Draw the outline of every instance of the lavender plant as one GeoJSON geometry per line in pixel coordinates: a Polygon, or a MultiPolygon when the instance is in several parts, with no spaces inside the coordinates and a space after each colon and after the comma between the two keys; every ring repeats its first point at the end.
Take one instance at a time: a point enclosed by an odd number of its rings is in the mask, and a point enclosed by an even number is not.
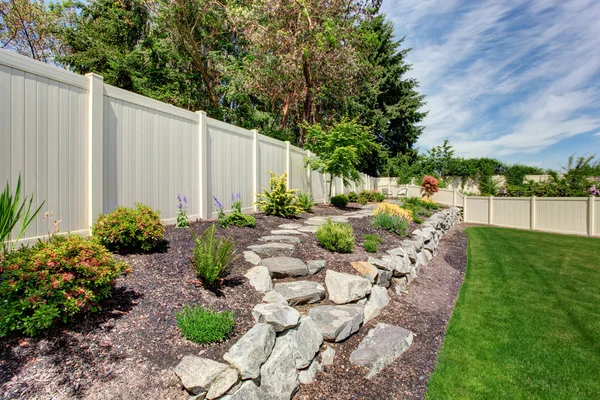
{"type": "Polygon", "coordinates": [[[185,195],[183,197],[183,202],[181,196],[177,193],[178,207],[176,222],[176,228],[189,228],[188,214],[188,210],[187,199],[185,195]]]}

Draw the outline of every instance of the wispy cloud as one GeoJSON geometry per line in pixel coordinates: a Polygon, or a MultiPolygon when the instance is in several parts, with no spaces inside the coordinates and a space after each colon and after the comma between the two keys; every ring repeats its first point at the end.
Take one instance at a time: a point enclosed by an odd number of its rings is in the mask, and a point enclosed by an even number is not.
{"type": "Polygon", "coordinates": [[[407,58],[414,68],[411,74],[420,81],[422,90],[427,96],[429,114],[425,122],[427,127],[418,144],[426,148],[440,143],[442,139],[449,138],[459,153],[466,156],[521,156],[525,162],[528,154],[539,152],[557,143],[584,137],[599,136],[600,126],[600,2],[593,0],[524,0],[463,2],[459,1],[384,0],[383,8],[395,23],[397,37],[407,36],[406,44],[414,48],[407,58]]]}

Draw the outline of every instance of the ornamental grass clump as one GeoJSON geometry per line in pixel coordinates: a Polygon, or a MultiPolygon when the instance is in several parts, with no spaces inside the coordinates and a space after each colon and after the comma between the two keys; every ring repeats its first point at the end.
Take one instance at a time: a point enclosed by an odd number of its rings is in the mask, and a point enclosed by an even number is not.
{"type": "Polygon", "coordinates": [[[124,252],[134,252],[139,251],[146,252],[150,252],[163,240],[165,229],[160,218],[160,212],[153,210],[148,206],[138,203],[135,208],[118,207],[110,213],[99,216],[92,229],[93,235],[106,247],[110,250],[124,252]]]}
{"type": "Polygon", "coordinates": [[[373,215],[385,214],[389,214],[389,215],[398,217],[408,222],[412,221],[413,215],[412,211],[402,208],[398,205],[387,202],[382,202],[374,209],[373,215]]]}
{"type": "Polygon", "coordinates": [[[263,188],[263,193],[257,194],[258,201],[256,203],[259,209],[267,214],[286,218],[301,213],[302,209],[296,204],[296,198],[295,193],[299,190],[295,189],[287,190],[287,175],[285,172],[278,178],[275,173],[270,172],[270,180],[269,182],[270,190],[263,188]]]}
{"type": "Polygon", "coordinates": [[[300,208],[305,212],[311,212],[312,207],[316,205],[316,204],[311,193],[309,192],[299,192],[297,196],[296,205],[300,208]]]}
{"type": "Polygon", "coordinates": [[[203,232],[200,238],[194,236],[195,246],[193,257],[193,264],[198,278],[207,286],[213,286],[226,274],[228,265],[236,253],[235,242],[231,241],[229,237],[225,239],[221,238],[215,238],[216,229],[214,224],[203,232]]]}
{"type": "Polygon", "coordinates": [[[373,217],[371,221],[371,225],[376,229],[381,230],[386,230],[393,233],[397,234],[401,236],[407,236],[408,234],[409,223],[407,220],[395,215],[393,215],[386,213],[379,213],[373,217]]]}
{"type": "Polygon", "coordinates": [[[22,333],[29,336],[35,336],[48,329],[58,322],[67,323],[72,321],[76,315],[82,312],[94,312],[100,310],[102,300],[110,297],[116,279],[120,274],[129,272],[130,268],[126,263],[116,261],[111,253],[94,238],[86,239],[76,235],[69,236],[53,236],[46,242],[41,241],[29,248],[23,248],[0,257],[0,336],[6,336],[12,333],[22,333]]]}
{"type": "Polygon", "coordinates": [[[199,306],[192,307],[188,306],[184,306],[180,312],[176,313],[176,319],[183,336],[187,339],[200,344],[207,344],[221,341],[229,335],[235,324],[236,315],[232,312],[226,311],[217,312],[213,310],[199,306]]]}
{"type": "Polygon", "coordinates": [[[355,238],[353,230],[349,223],[339,222],[334,222],[329,219],[327,222],[319,227],[316,232],[316,237],[321,246],[330,251],[341,253],[350,253],[354,246],[355,238]]]}

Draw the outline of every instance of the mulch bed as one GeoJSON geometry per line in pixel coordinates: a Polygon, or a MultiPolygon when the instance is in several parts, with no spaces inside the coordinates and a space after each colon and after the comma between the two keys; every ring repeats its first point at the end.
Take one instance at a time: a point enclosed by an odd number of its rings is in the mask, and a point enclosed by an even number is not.
{"type": "MultiPolygon", "coordinates": [[[[221,290],[209,290],[198,284],[190,260],[194,247],[193,234],[201,234],[213,221],[192,222],[190,229],[177,229],[169,225],[165,237],[169,245],[163,252],[120,256],[132,265],[133,272],[119,280],[113,297],[99,314],[86,315],[73,326],[59,328],[42,338],[15,338],[0,341],[0,398],[114,399],[129,398],[188,399],[171,370],[185,354],[194,354],[220,360],[225,351],[254,324],[250,310],[263,298],[249,284],[242,275],[253,266],[243,260],[242,251],[281,225],[320,215],[337,215],[357,209],[351,207],[342,210],[326,206],[316,206],[313,213],[300,215],[297,219],[285,219],[257,214],[257,228],[217,229],[217,235],[224,237],[230,235],[237,243],[239,257],[233,263],[221,290]],[[203,347],[181,338],[174,314],[184,306],[196,304],[212,307],[216,310],[233,310],[237,316],[236,325],[231,336],[221,343],[203,347]]],[[[370,381],[360,378],[362,372],[349,366],[348,356],[368,330],[364,329],[344,343],[333,345],[337,352],[335,366],[320,376],[315,383],[302,387],[296,399],[365,398],[382,398],[375,388],[382,386],[381,393],[409,393],[408,398],[421,397],[434,363],[464,270],[465,237],[461,230],[456,228],[442,240],[439,254],[423,272],[406,296],[394,299],[377,320],[397,324],[416,332],[415,343],[400,359],[370,381]]],[[[343,255],[330,253],[318,246],[313,234],[307,234],[293,256],[306,260],[326,258],[327,268],[345,272],[353,272],[347,261],[366,260],[369,254],[358,244],[351,254],[343,255]]],[[[350,220],[360,244],[364,233],[376,233],[386,241],[374,256],[384,255],[385,250],[396,246],[402,240],[392,234],[373,230],[367,218],[350,220]]],[[[306,279],[324,281],[325,271],[306,279]]]]}

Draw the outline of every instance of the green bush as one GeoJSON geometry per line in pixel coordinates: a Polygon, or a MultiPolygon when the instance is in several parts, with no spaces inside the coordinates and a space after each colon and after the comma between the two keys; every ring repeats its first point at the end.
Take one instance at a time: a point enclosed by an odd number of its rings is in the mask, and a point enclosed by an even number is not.
{"type": "Polygon", "coordinates": [[[330,201],[333,206],[339,207],[343,207],[347,206],[348,202],[348,197],[343,194],[339,194],[341,195],[332,196],[330,201]]]}
{"type": "Polygon", "coordinates": [[[369,241],[373,241],[377,243],[383,243],[383,239],[373,234],[364,234],[363,237],[364,240],[369,241]]]}
{"type": "Polygon", "coordinates": [[[216,239],[215,236],[216,229],[214,224],[203,232],[200,238],[194,236],[195,246],[193,258],[193,262],[197,276],[206,286],[211,286],[226,274],[226,269],[229,263],[236,252],[235,245],[229,238],[225,239],[222,238],[216,239]]]}
{"type": "Polygon", "coordinates": [[[311,212],[312,207],[316,205],[313,198],[312,194],[309,192],[299,192],[297,196],[296,205],[300,208],[305,212],[311,212]]]}
{"type": "Polygon", "coordinates": [[[138,251],[149,252],[154,248],[163,240],[165,229],[161,221],[159,212],[152,209],[138,202],[135,209],[123,207],[118,207],[110,213],[99,216],[92,229],[93,235],[97,237],[104,246],[113,251],[138,251]]]}
{"type": "Polygon", "coordinates": [[[403,208],[410,208],[411,206],[420,207],[424,208],[428,210],[436,210],[442,208],[442,206],[434,202],[430,201],[426,201],[418,197],[408,197],[404,199],[403,200],[403,208]]]}
{"type": "Polygon", "coordinates": [[[359,193],[359,197],[361,196],[367,200],[368,202],[372,202],[375,201],[375,192],[367,190],[364,190],[359,193]]]}
{"type": "Polygon", "coordinates": [[[253,215],[244,214],[241,209],[242,208],[242,204],[240,200],[236,200],[233,204],[233,212],[226,216],[221,207],[219,210],[218,216],[220,225],[222,228],[226,228],[232,225],[243,228],[246,227],[254,228],[256,225],[256,219],[253,215]]]}
{"type": "Polygon", "coordinates": [[[58,321],[65,323],[70,322],[80,312],[98,311],[102,300],[108,298],[111,294],[115,279],[122,273],[130,271],[126,263],[116,261],[111,253],[94,238],[86,239],[76,235],[69,236],[54,236],[47,242],[39,242],[30,248],[24,248],[0,257],[0,336],[5,336],[11,333],[23,333],[29,336],[34,336],[49,328],[58,321]]]}
{"type": "Polygon", "coordinates": [[[358,199],[357,202],[362,205],[366,205],[368,202],[369,201],[367,196],[362,195],[364,194],[359,194],[361,195],[358,195],[358,199]]]}
{"type": "Polygon", "coordinates": [[[218,312],[199,306],[194,307],[184,306],[180,312],[176,313],[176,317],[178,325],[182,333],[185,338],[194,342],[202,344],[207,344],[220,341],[227,337],[232,330],[236,319],[235,313],[227,311],[218,312]]]}
{"type": "Polygon", "coordinates": [[[259,209],[269,215],[273,215],[285,218],[295,215],[303,211],[297,204],[296,206],[296,198],[294,194],[298,189],[288,190],[287,187],[287,174],[285,173],[278,177],[272,172],[270,172],[270,190],[263,189],[263,193],[257,195],[258,198],[257,205],[259,209]]]}
{"type": "Polygon", "coordinates": [[[375,192],[373,195],[374,201],[377,202],[383,202],[385,199],[385,195],[383,193],[379,192],[375,192]]]}
{"type": "Polygon", "coordinates": [[[353,191],[348,194],[348,198],[349,202],[354,202],[354,203],[358,202],[358,194],[355,192],[353,191]]]}
{"type": "Polygon", "coordinates": [[[355,236],[352,228],[349,223],[339,222],[334,222],[329,220],[317,229],[316,237],[320,244],[326,249],[334,252],[345,253],[351,252],[354,246],[355,236]]]}
{"type": "Polygon", "coordinates": [[[418,216],[414,216],[413,218],[413,222],[415,222],[417,224],[421,224],[423,223],[423,219],[422,218],[418,216]]]}
{"type": "Polygon", "coordinates": [[[371,225],[375,228],[381,230],[386,230],[390,232],[395,233],[401,236],[407,236],[408,232],[409,223],[405,220],[397,216],[392,215],[385,213],[381,213],[374,216],[371,221],[371,225]]]}
{"type": "Polygon", "coordinates": [[[375,235],[371,234],[367,234],[363,235],[363,246],[367,252],[372,253],[378,252],[377,251],[377,247],[379,243],[383,243],[383,240],[379,237],[375,235]]]}

